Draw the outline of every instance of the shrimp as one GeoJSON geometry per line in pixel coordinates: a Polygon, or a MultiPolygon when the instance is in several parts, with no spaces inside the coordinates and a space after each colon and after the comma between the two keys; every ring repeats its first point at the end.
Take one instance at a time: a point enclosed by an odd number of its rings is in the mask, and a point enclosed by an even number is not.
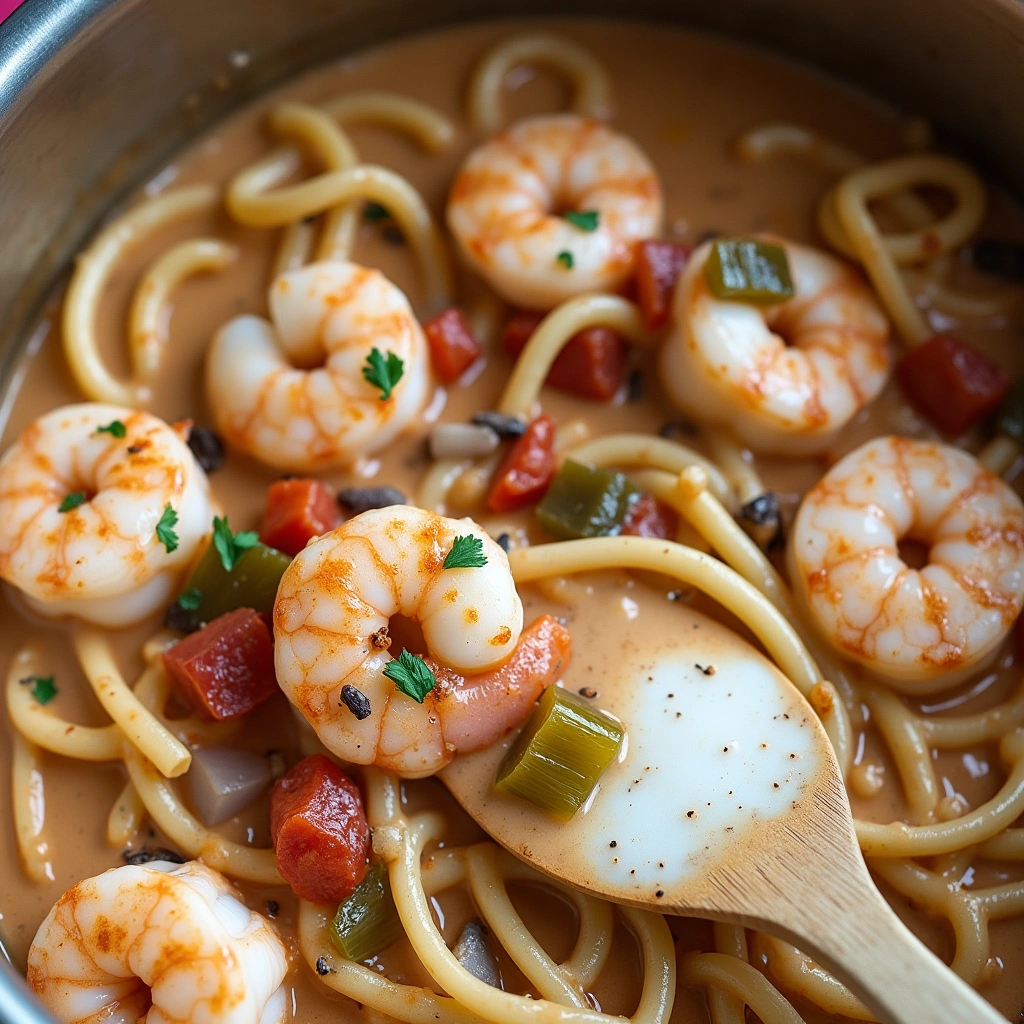
{"type": "Polygon", "coordinates": [[[554,619],[543,619],[523,633],[523,611],[504,551],[471,519],[455,520],[409,506],[394,506],[362,513],[304,548],[283,574],[274,609],[276,675],[282,689],[331,752],[347,761],[378,766],[411,778],[437,773],[454,756],[489,744],[524,720],[542,690],[555,679],[568,658],[568,634],[554,619]],[[384,672],[390,663],[388,623],[396,613],[419,623],[437,683],[421,704],[400,690],[384,672]],[[444,569],[443,564],[457,536],[478,539],[487,564],[479,567],[444,569]],[[344,701],[344,687],[354,687],[369,699],[370,715],[358,720],[344,701]]]}
{"type": "Polygon", "coordinates": [[[275,1024],[284,1017],[287,962],[284,944],[265,919],[242,904],[236,891],[220,874],[198,862],[179,864],[157,861],[142,865],[124,865],[78,883],[61,897],[40,926],[28,954],[27,982],[60,1024],[101,1020],[188,1024],[275,1024]]]}
{"type": "Polygon", "coordinates": [[[1024,504],[1011,488],[968,453],[944,444],[881,436],[848,454],[806,495],[796,517],[788,548],[790,577],[799,599],[820,631],[836,649],[909,694],[927,694],[952,685],[993,657],[1024,606],[1024,504]],[[905,540],[928,546],[927,562],[920,570],[906,565],[899,546],[905,540]]]}
{"type": "Polygon", "coordinates": [[[659,234],[663,213],[661,186],[653,164],[632,140],[595,120],[569,114],[529,118],[470,153],[452,185],[446,219],[466,261],[507,301],[545,311],[580,293],[616,290],[633,272],[635,243],[659,234]],[[586,215],[573,222],[572,213],[586,215]]]}
{"type": "Polygon", "coordinates": [[[888,322],[866,282],[855,268],[819,250],[768,236],[762,237],[785,248],[795,294],[791,299],[768,307],[716,299],[711,293],[703,270],[712,247],[710,242],[696,249],[677,285],[673,305],[673,330],[661,351],[662,376],[670,398],[687,414],[701,421],[730,428],[750,449],[760,454],[802,455],[823,450],[855,415],[878,396],[889,377],[888,322]]]}
{"type": "Polygon", "coordinates": [[[86,403],[58,408],[33,422],[0,460],[0,577],[19,589],[32,609],[49,616],[70,614],[100,625],[118,627],[143,619],[168,600],[183,569],[189,564],[211,528],[212,510],[208,480],[179,431],[149,413],[106,404],[86,403]]]}
{"type": "Polygon", "coordinates": [[[310,471],[348,464],[387,445],[404,429],[415,422],[430,393],[431,373],[425,338],[404,294],[378,271],[345,261],[324,261],[281,273],[268,291],[271,321],[252,315],[237,316],[218,331],[208,353],[206,375],[208,397],[219,428],[230,442],[270,466],[289,471],[310,471]],[[392,355],[401,360],[401,373],[390,396],[363,377],[373,349],[386,359],[392,355]]]}

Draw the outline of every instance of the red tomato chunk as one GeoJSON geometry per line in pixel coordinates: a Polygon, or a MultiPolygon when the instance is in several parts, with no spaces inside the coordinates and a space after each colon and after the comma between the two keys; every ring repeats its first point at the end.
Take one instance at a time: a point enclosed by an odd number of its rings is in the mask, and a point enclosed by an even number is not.
{"type": "Polygon", "coordinates": [[[325,755],[317,754],[304,759],[274,784],[271,794],[271,832],[279,871],[300,898],[318,903],[336,904],[346,899],[363,880],[367,872],[370,837],[359,789],[349,776],[325,755]]]}
{"type": "Polygon", "coordinates": [[[895,367],[897,380],[912,405],[947,435],[957,436],[995,411],[1011,388],[1012,382],[1008,374],[971,345],[953,337],[940,333],[904,356],[895,367]]]}
{"type": "Polygon", "coordinates": [[[274,482],[268,489],[266,509],[260,533],[260,540],[266,545],[291,556],[297,555],[312,538],[331,531],[340,523],[340,516],[334,492],[316,479],[294,478],[274,482]]]}
{"type": "Polygon", "coordinates": [[[637,300],[642,310],[646,326],[652,330],[662,326],[669,317],[675,284],[689,257],[690,251],[689,247],[661,241],[650,240],[639,243],[637,250],[635,279],[637,300]]]}
{"type": "Polygon", "coordinates": [[[532,422],[523,435],[514,444],[497,470],[488,499],[488,508],[495,512],[505,512],[517,509],[538,501],[546,491],[555,473],[554,441],[555,437],[555,421],[550,417],[542,416],[532,422]]]}
{"type": "Polygon", "coordinates": [[[274,670],[274,656],[271,635],[265,618],[251,608],[239,608],[220,616],[201,629],[185,637],[163,654],[163,661],[169,676],[188,703],[201,715],[218,720],[236,718],[249,712],[278,691],[274,670]]]}
{"type": "MultiPolygon", "coordinates": [[[[618,334],[606,328],[594,327],[578,333],[567,342],[552,364],[546,379],[546,385],[592,400],[605,401],[612,398],[623,382],[629,346],[618,334]]],[[[515,359],[519,356],[545,314],[520,309],[506,324],[503,341],[506,352],[515,359]]]]}
{"type": "Polygon", "coordinates": [[[454,382],[480,355],[481,345],[472,335],[461,311],[456,308],[450,308],[424,324],[423,328],[428,342],[434,367],[439,377],[446,383],[454,382]]]}
{"type": "Polygon", "coordinates": [[[674,539],[678,528],[678,516],[674,509],[660,502],[651,495],[643,493],[629,508],[624,519],[621,531],[622,535],[645,537],[660,539],[674,539]]]}

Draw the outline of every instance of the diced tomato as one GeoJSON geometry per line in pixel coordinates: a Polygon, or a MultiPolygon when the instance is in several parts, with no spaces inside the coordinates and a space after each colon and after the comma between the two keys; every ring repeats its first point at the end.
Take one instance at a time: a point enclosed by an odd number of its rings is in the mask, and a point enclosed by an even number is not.
{"type": "Polygon", "coordinates": [[[279,871],[299,897],[317,903],[337,904],[347,898],[363,880],[367,872],[370,839],[360,791],[350,777],[325,755],[318,754],[304,758],[273,785],[270,798],[271,832],[279,871]]]}
{"type": "Polygon", "coordinates": [[[663,325],[669,316],[675,284],[690,255],[690,249],[685,246],[657,240],[649,240],[639,243],[637,248],[635,277],[637,299],[642,310],[647,327],[653,330],[663,325]]]}
{"type": "Polygon", "coordinates": [[[523,435],[514,443],[497,470],[487,502],[489,510],[496,512],[505,512],[517,509],[538,501],[546,491],[555,473],[554,441],[555,437],[555,422],[551,417],[542,416],[530,423],[523,435]]]}
{"type": "Polygon", "coordinates": [[[291,556],[297,555],[306,545],[310,539],[330,531],[338,525],[340,516],[334,492],[318,480],[305,478],[294,478],[276,481],[268,487],[266,508],[260,533],[260,540],[266,545],[291,556]]]}
{"type": "Polygon", "coordinates": [[[621,533],[625,535],[663,539],[674,539],[678,528],[678,516],[674,509],[660,502],[651,495],[644,493],[629,508],[623,521],[621,533]]]}
{"type": "MultiPolygon", "coordinates": [[[[623,382],[629,346],[618,334],[606,328],[594,327],[578,333],[567,342],[552,364],[546,379],[546,385],[592,400],[605,401],[612,398],[623,382]]],[[[517,359],[544,315],[525,309],[516,312],[506,325],[503,340],[504,349],[511,356],[517,359]]]]}
{"type": "Polygon", "coordinates": [[[958,436],[979,421],[995,411],[1011,388],[1012,382],[1008,374],[971,345],[953,337],[939,334],[903,356],[896,368],[897,380],[913,406],[947,435],[958,436]]]}
{"type": "Polygon", "coordinates": [[[241,717],[279,691],[275,676],[273,644],[266,620],[259,612],[249,608],[238,608],[215,619],[199,630],[185,637],[162,654],[165,668],[182,695],[197,712],[205,717],[221,720],[241,717]]]}
{"type": "Polygon", "coordinates": [[[441,379],[446,383],[454,382],[480,355],[481,345],[472,335],[461,311],[451,307],[424,324],[423,328],[428,342],[434,367],[441,379]]]}
{"type": "Polygon", "coordinates": [[[568,667],[571,651],[571,638],[568,630],[550,615],[543,615],[522,632],[513,652],[500,668],[472,676],[473,686],[464,686],[465,676],[428,658],[427,662],[433,670],[437,683],[432,693],[438,713],[442,715],[445,702],[460,704],[461,714],[448,716],[444,729],[445,740],[455,745],[461,754],[480,747],[477,711],[484,717],[499,699],[508,715],[508,732],[517,727],[533,708],[539,689],[544,689],[556,682],[568,667]]]}

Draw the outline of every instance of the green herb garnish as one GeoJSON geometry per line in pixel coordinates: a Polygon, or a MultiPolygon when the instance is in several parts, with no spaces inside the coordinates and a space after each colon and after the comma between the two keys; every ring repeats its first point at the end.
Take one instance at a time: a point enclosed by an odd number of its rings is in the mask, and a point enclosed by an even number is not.
{"type": "Polygon", "coordinates": [[[445,570],[455,568],[473,568],[484,567],[487,563],[487,559],[483,552],[483,544],[480,538],[472,535],[456,536],[441,568],[445,570]]]}
{"type": "Polygon", "coordinates": [[[45,677],[39,676],[30,676],[20,680],[21,685],[30,686],[32,690],[32,695],[39,704],[44,705],[50,702],[58,693],[53,675],[45,677]]]}
{"type": "Polygon", "coordinates": [[[174,527],[178,521],[178,514],[168,503],[164,508],[156,528],[156,535],[158,539],[164,546],[168,554],[174,551],[179,547],[178,537],[174,527]]]}
{"type": "Polygon", "coordinates": [[[108,424],[97,427],[96,433],[109,433],[113,438],[123,439],[126,435],[126,426],[121,420],[114,420],[108,424]]]}
{"type": "Polygon", "coordinates": [[[362,373],[365,379],[373,386],[378,387],[381,391],[380,400],[385,400],[389,399],[394,388],[402,377],[404,370],[404,361],[393,352],[389,351],[384,355],[374,346],[366,360],[367,365],[362,368],[362,373]]]}
{"type": "Polygon", "coordinates": [[[229,525],[227,517],[214,517],[213,524],[213,544],[220,557],[221,564],[226,572],[231,572],[243,553],[258,544],[258,534],[254,531],[246,531],[234,534],[229,525]]]}
{"type": "Polygon", "coordinates": [[[391,215],[388,209],[379,203],[373,201],[369,201],[364,205],[363,214],[364,219],[370,222],[376,222],[389,219],[391,215]]]}
{"type": "Polygon", "coordinates": [[[560,251],[555,260],[566,269],[572,269],[574,265],[574,258],[572,253],[568,251],[560,251]]]}
{"type": "Polygon", "coordinates": [[[592,232],[597,229],[599,222],[599,213],[596,209],[578,212],[572,211],[564,212],[563,217],[577,228],[586,232],[592,232]]]}
{"type": "Polygon", "coordinates": [[[58,508],[59,513],[66,513],[80,506],[86,502],[87,498],[85,492],[74,492],[69,494],[63,499],[58,508]]]}
{"type": "Polygon", "coordinates": [[[192,587],[187,590],[180,595],[177,600],[177,604],[183,609],[187,611],[197,611],[202,602],[202,593],[198,588],[192,587]]]}
{"type": "Polygon", "coordinates": [[[403,649],[397,659],[390,661],[384,669],[384,674],[394,682],[397,689],[421,704],[426,696],[436,685],[436,678],[427,664],[420,658],[403,649]]]}

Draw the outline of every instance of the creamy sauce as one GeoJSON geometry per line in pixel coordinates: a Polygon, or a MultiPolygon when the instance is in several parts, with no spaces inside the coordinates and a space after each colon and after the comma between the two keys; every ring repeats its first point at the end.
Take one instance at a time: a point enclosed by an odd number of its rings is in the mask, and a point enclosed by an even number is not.
{"type": "MultiPolygon", "coordinates": [[[[797,799],[808,759],[783,772],[789,753],[808,754],[807,730],[766,724],[789,701],[773,669],[757,658],[727,673],[740,657],[738,643],[698,652],[686,632],[720,633],[699,615],[713,610],[689,591],[670,602],[665,580],[611,575],[545,589],[523,588],[528,621],[545,610],[566,617],[575,651],[563,685],[594,688],[611,709],[626,687],[639,688],[644,716],[632,720],[628,760],[614,769],[580,827],[597,837],[580,855],[601,870],[642,871],[644,885],[656,884],[662,869],[629,858],[627,841],[655,799],[646,780],[630,791],[640,761],[673,766],[674,808],[699,810],[697,831],[680,826],[667,863],[675,872],[694,870],[714,833],[776,813],[782,799],[797,799]],[[680,733],[660,731],[657,718],[672,701],[680,704],[680,733]],[[742,716],[759,699],[768,704],[756,730],[742,716]],[[636,603],[636,619],[618,622],[624,592],[636,603]],[[715,677],[696,676],[690,660],[717,665],[715,677]],[[621,869],[606,858],[614,838],[622,846],[621,869]]],[[[657,166],[666,190],[667,236],[692,245],[708,231],[736,233],[767,230],[815,243],[814,207],[829,175],[797,159],[745,167],[730,157],[730,143],[741,131],[766,120],[798,121],[874,158],[902,152],[900,117],[876,101],[782,59],[706,36],[619,22],[584,20],[546,23],[590,48],[611,71],[615,105],[613,124],[633,137],[657,166]]],[[[448,184],[474,140],[462,114],[469,68],[488,46],[530,22],[467,26],[412,38],[343,61],[289,84],[275,96],[317,101],[349,89],[393,88],[440,107],[461,126],[454,146],[431,156],[387,131],[356,127],[351,134],[364,160],[398,168],[441,216],[448,184]]],[[[126,373],[125,314],[137,277],[153,258],[180,239],[210,232],[242,246],[242,258],[224,273],[190,280],[176,292],[169,347],[152,411],[169,420],[189,416],[210,425],[202,387],[203,352],[215,329],[239,311],[263,314],[276,233],[242,229],[220,216],[190,220],[139,248],[114,280],[100,311],[99,331],[110,367],[126,373]]],[[[125,780],[120,766],[88,765],[42,756],[46,829],[53,879],[34,887],[22,878],[8,817],[0,830],[0,942],[21,969],[35,929],[57,897],[80,879],[121,863],[121,851],[106,844],[106,816],[125,780]]],[[[27,643],[39,669],[57,677],[57,713],[88,725],[105,721],[74,662],[64,625],[29,616],[18,599],[6,592],[0,661],[27,643]]],[[[268,103],[261,101],[202,139],[153,181],[161,183],[221,183],[272,145],[260,126],[268,103]]],[[[79,397],[60,352],[57,303],[39,325],[2,440],[5,448],[36,415],[79,397]]],[[[849,427],[826,459],[762,463],[762,473],[790,511],[833,458],[879,432],[909,432],[919,426],[893,386],[849,427]]],[[[548,390],[543,407],[562,423],[581,418],[595,434],[655,430],[677,417],[660,392],[652,356],[633,354],[644,381],[645,398],[597,406],[548,390]]],[[[290,995],[296,1019],[309,1022],[376,1016],[324,988],[302,961],[294,942],[295,902],[282,890],[242,886],[248,905],[260,910],[278,901],[277,925],[291,945],[290,995]]],[[[390,483],[412,495],[427,463],[420,434],[414,433],[352,471],[323,474],[330,486],[390,483]]],[[[974,805],[992,796],[1003,778],[996,751],[988,744],[939,754],[934,764],[942,785],[974,805]]],[[[211,482],[235,529],[257,528],[271,471],[235,455],[211,482]]],[[[1024,928],[1018,918],[991,927],[995,978],[982,992],[1014,1018],[1023,1003],[1024,928]]],[[[560,899],[532,887],[514,887],[515,906],[556,960],[568,956],[574,937],[574,914],[560,899]]],[[[635,941],[620,927],[609,968],[595,986],[594,1000],[610,1013],[630,1013],[637,1003],[641,978],[635,941]]],[[[894,765],[872,727],[861,738],[857,759],[888,781],[874,797],[852,796],[855,814],[885,822],[905,815],[894,765]]],[[[989,674],[928,705],[934,714],[975,712],[1007,698],[1020,674],[1009,646],[989,674]]],[[[363,225],[354,258],[382,270],[417,303],[422,291],[410,253],[370,225],[363,225]]],[[[282,697],[256,712],[238,743],[254,752],[279,749],[291,763],[299,757],[298,735],[282,697]]],[[[472,388],[450,388],[443,417],[454,422],[493,405],[511,365],[495,344],[472,388]]],[[[568,91],[545,73],[518,73],[506,101],[509,118],[563,107],[568,91]]],[[[1024,367],[1024,351],[1013,325],[997,318],[954,327],[1018,376],[1024,367]]],[[[428,803],[444,812],[450,826],[446,844],[474,841],[482,836],[435,780],[403,787],[410,808],[428,803]]],[[[230,839],[268,846],[267,803],[262,800],[220,828],[230,839]]],[[[419,985],[429,982],[403,939],[374,964],[396,980],[419,985]]],[[[950,931],[895,897],[894,906],[942,957],[953,952],[950,931]]],[[[474,911],[467,895],[458,891],[439,897],[435,909],[450,944],[474,911]]],[[[140,669],[139,646],[158,624],[153,620],[116,636],[122,670],[132,679],[140,669]]],[[[987,228],[998,235],[1024,235],[1020,212],[993,188],[987,228]]],[[[976,887],[1022,878],[1021,865],[984,862],[971,874],[976,887]]],[[[676,919],[677,949],[713,947],[707,924],[676,919]]],[[[673,1020],[707,1021],[702,995],[680,989],[673,1020]]],[[[10,792],[6,713],[0,711],[0,791],[10,792]]],[[[526,993],[532,989],[506,956],[500,958],[505,987],[526,993]]],[[[985,289],[987,281],[959,266],[953,277],[964,286],[985,289]]],[[[129,844],[134,849],[166,843],[148,827],[129,844]]],[[[542,539],[527,515],[506,522],[542,539]]],[[[797,1006],[809,1021],[829,1019],[798,999],[797,1006]]]]}
{"type": "Polygon", "coordinates": [[[608,641],[625,655],[609,662],[587,692],[595,704],[624,722],[628,733],[618,761],[607,770],[590,802],[567,823],[555,823],[523,801],[490,792],[490,782],[509,742],[457,760],[443,774],[448,785],[473,808],[485,805],[480,823],[495,837],[534,864],[620,900],[662,899],[682,903],[703,874],[746,841],[757,827],[785,815],[805,813],[817,773],[824,768],[812,711],[782,674],[754,648],[711,619],[689,610],[683,613],[661,595],[642,587],[632,587],[601,623],[608,641]],[[573,851],[573,864],[566,866],[567,851],[573,851]]]}

